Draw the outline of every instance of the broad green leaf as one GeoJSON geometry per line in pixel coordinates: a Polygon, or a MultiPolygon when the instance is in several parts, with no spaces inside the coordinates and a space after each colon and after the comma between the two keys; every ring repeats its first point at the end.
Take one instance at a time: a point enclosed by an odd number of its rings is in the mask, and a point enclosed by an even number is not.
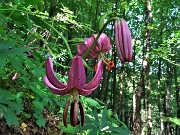
{"type": "Polygon", "coordinates": [[[105,20],[106,17],[110,14],[112,14],[108,12],[106,13],[105,14],[101,16],[99,23],[99,30],[103,27],[105,20]]]}
{"type": "Polygon", "coordinates": [[[102,114],[102,119],[100,128],[102,128],[106,125],[104,124],[107,124],[107,106],[106,106],[103,111],[102,114]]]}
{"type": "Polygon", "coordinates": [[[40,112],[42,112],[44,107],[42,102],[37,101],[33,101],[33,104],[36,110],[40,112]]]}
{"type": "Polygon", "coordinates": [[[88,104],[89,105],[93,107],[98,107],[99,105],[99,103],[93,99],[89,98],[86,98],[85,100],[88,104]]]}
{"type": "Polygon", "coordinates": [[[0,53],[0,68],[5,66],[6,64],[6,55],[4,53],[0,53]]]}
{"type": "Polygon", "coordinates": [[[95,128],[91,130],[91,132],[87,135],[98,135],[98,128],[96,126],[95,128]]]}
{"type": "Polygon", "coordinates": [[[13,111],[9,108],[5,106],[0,104],[0,107],[2,111],[3,115],[5,118],[8,125],[9,126],[14,125],[18,126],[19,122],[18,124],[18,118],[13,111]]]}
{"type": "Polygon", "coordinates": [[[179,125],[180,127],[180,119],[176,118],[169,118],[169,120],[177,125],[179,125]]]}
{"type": "Polygon", "coordinates": [[[91,110],[93,111],[94,119],[95,117],[94,124],[98,127],[100,127],[100,124],[97,111],[96,109],[91,110]]]}
{"type": "Polygon", "coordinates": [[[45,120],[43,116],[41,114],[36,121],[36,124],[40,127],[44,127],[45,125],[45,120]]]}
{"type": "Polygon", "coordinates": [[[37,25],[42,28],[49,29],[50,27],[42,20],[43,19],[34,15],[29,15],[29,18],[37,25]]]}
{"type": "Polygon", "coordinates": [[[108,131],[111,131],[111,134],[114,135],[129,135],[129,130],[119,127],[109,127],[108,131]]]}
{"type": "Polygon", "coordinates": [[[73,135],[77,134],[78,127],[77,126],[75,127],[68,125],[67,128],[63,126],[62,129],[65,134],[68,134],[73,135]]]}

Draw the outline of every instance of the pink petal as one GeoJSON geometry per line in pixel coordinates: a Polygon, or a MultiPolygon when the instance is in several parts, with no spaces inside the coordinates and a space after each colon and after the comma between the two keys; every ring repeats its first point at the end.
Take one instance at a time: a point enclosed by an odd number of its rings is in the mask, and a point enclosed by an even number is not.
{"type": "Polygon", "coordinates": [[[82,88],[84,89],[79,89],[79,94],[84,95],[84,96],[88,95],[98,87],[102,77],[103,73],[103,63],[101,59],[98,63],[97,68],[96,74],[95,75],[93,79],[87,84],[82,88]]]}
{"type": "Polygon", "coordinates": [[[126,62],[125,61],[122,54],[123,51],[121,50],[123,45],[122,42],[122,38],[120,33],[121,31],[120,32],[119,20],[115,22],[115,41],[116,47],[118,54],[118,56],[122,62],[126,62]]]}
{"type": "MultiPolygon", "coordinates": [[[[110,38],[104,33],[102,33],[99,38],[96,46],[99,48],[95,51],[100,51],[104,53],[109,52],[107,51],[111,50],[112,47],[110,43],[110,38]]],[[[94,38],[96,38],[98,34],[93,34],[94,38]]]]}
{"type": "Polygon", "coordinates": [[[63,95],[67,94],[71,91],[68,89],[67,88],[67,87],[62,88],[58,88],[51,84],[51,83],[47,77],[48,76],[44,76],[43,80],[44,82],[48,87],[54,94],[63,95]]]}
{"type": "Polygon", "coordinates": [[[72,61],[71,67],[69,73],[68,77],[68,81],[67,85],[68,89],[76,88],[78,89],[82,89],[84,87],[86,80],[85,70],[84,67],[82,59],[80,56],[75,56],[72,61]]]}
{"type": "Polygon", "coordinates": [[[123,36],[123,44],[124,48],[125,58],[127,61],[130,61],[132,57],[132,42],[131,33],[127,24],[125,20],[123,19],[121,19],[121,25],[123,36]]]}
{"type": "Polygon", "coordinates": [[[78,55],[80,55],[80,56],[84,54],[86,52],[87,48],[84,43],[80,43],[79,45],[78,43],[77,50],[78,55]]]}
{"type": "Polygon", "coordinates": [[[63,89],[67,87],[67,85],[60,82],[57,78],[54,73],[52,59],[51,61],[51,57],[48,57],[47,61],[46,62],[46,73],[47,77],[51,84],[58,88],[63,89]]]}

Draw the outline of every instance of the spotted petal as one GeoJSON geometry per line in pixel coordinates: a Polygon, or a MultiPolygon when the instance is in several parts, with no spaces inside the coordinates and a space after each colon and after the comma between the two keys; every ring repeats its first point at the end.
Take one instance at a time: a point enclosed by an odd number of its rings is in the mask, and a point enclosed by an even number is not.
{"type": "Polygon", "coordinates": [[[96,73],[93,79],[87,84],[83,87],[84,88],[79,90],[79,94],[84,95],[84,96],[88,95],[98,87],[102,77],[103,73],[103,62],[101,59],[98,63],[96,73]]]}

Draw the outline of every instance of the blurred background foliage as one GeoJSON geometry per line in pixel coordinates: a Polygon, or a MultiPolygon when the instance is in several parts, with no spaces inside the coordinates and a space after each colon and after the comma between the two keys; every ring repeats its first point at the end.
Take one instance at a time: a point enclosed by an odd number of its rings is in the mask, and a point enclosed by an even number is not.
{"type": "MultiPolygon", "coordinates": [[[[25,134],[23,133],[38,134],[78,134],[114,134],[121,135],[129,134],[133,126],[133,96],[135,92],[140,75],[142,63],[145,36],[144,18],[145,20],[144,5],[144,1],[116,0],[34,0],[1,0],[0,3],[0,124],[2,128],[0,133],[25,134]],[[71,59],[70,49],[74,57],[76,54],[76,48],[77,44],[93,34],[98,32],[102,24],[102,20],[106,21],[106,18],[100,18],[105,14],[116,12],[121,17],[126,19],[131,30],[133,39],[134,55],[133,61],[122,65],[117,58],[114,43],[113,23],[108,25],[105,32],[111,39],[111,43],[113,47],[112,51],[107,57],[112,60],[116,61],[116,68],[108,72],[104,70],[103,80],[99,88],[92,94],[88,97],[80,97],[84,104],[86,113],[85,127],[71,127],[65,128],[62,123],[62,113],[68,96],[59,96],[52,94],[50,90],[46,87],[42,80],[45,73],[45,63],[47,56],[51,55],[53,59],[54,69],[59,79],[64,82],[67,80],[67,72],[69,68],[71,59]],[[66,47],[68,43],[70,48],[66,47]],[[114,86],[114,79],[116,79],[115,84],[114,86]]],[[[157,0],[159,1],[151,0],[153,19],[153,23],[149,28],[151,31],[150,69],[152,106],[153,128],[153,133],[159,133],[161,129],[157,123],[163,118],[164,121],[170,120],[173,123],[174,131],[176,126],[180,124],[177,113],[178,113],[177,97],[179,90],[177,94],[176,88],[179,88],[180,74],[179,68],[180,64],[179,38],[180,36],[179,29],[178,12],[179,8],[178,4],[178,0],[169,1],[157,0]],[[158,110],[157,101],[163,104],[163,98],[165,93],[168,68],[171,68],[171,91],[170,95],[171,111],[172,112],[170,118],[164,117],[166,116],[159,112],[163,112],[163,105],[161,111],[158,110]],[[161,84],[157,87],[158,78],[157,74],[160,60],[161,62],[161,84]],[[162,118],[158,115],[162,114],[162,118]]],[[[93,77],[94,71],[88,70],[87,82],[93,77]]],[[[96,60],[91,60],[86,63],[93,69],[96,60]]],[[[146,99],[145,95],[142,99],[146,99]]]]}

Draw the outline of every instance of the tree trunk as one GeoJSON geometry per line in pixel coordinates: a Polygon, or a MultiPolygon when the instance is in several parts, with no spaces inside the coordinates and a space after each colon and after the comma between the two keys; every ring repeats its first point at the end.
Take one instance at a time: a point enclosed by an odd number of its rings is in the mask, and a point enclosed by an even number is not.
{"type": "MultiPolygon", "coordinates": [[[[152,120],[151,116],[152,112],[151,105],[151,90],[149,74],[149,69],[150,69],[149,65],[149,61],[150,57],[149,58],[150,44],[150,30],[149,26],[151,25],[152,15],[151,7],[150,2],[150,0],[146,0],[145,5],[145,12],[146,16],[145,21],[146,30],[145,35],[145,48],[143,57],[144,55],[145,57],[143,59],[141,75],[136,92],[135,97],[134,121],[134,125],[133,129],[134,135],[139,135],[140,133],[140,122],[141,118],[140,114],[141,108],[141,98],[143,91],[146,92],[144,87],[145,81],[146,78],[147,84],[147,97],[148,115],[148,135],[151,135],[152,125],[152,120]]],[[[144,118],[143,121],[145,121],[144,118]]],[[[145,101],[144,104],[145,105],[145,101]]],[[[143,107],[145,108],[145,106],[143,107]]],[[[146,115],[146,112],[145,113],[146,115]]]]}
{"type": "Polygon", "coordinates": [[[162,117],[162,109],[161,105],[162,107],[161,100],[161,93],[162,95],[160,87],[161,83],[161,73],[162,75],[161,70],[161,62],[162,64],[161,58],[159,58],[158,69],[158,74],[157,72],[158,78],[158,85],[157,83],[158,89],[158,93],[157,100],[158,104],[159,116],[159,120],[160,130],[160,134],[163,134],[164,127],[162,117]]]}
{"type": "Polygon", "coordinates": [[[145,8],[146,18],[145,22],[146,28],[147,29],[145,34],[146,40],[146,56],[145,56],[147,60],[147,64],[145,72],[146,72],[147,89],[147,100],[148,114],[147,112],[148,118],[148,129],[147,134],[150,135],[151,135],[152,127],[152,115],[151,100],[151,85],[149,73],[150,72],[150,68],[149,64],[150,58],[149,54],[150,50],[150,39],[151,29],[147,27],[150,25],[151,25],[152,19],[152,14],[150,0],[147,0],[146,3],[145,8]]]}
{"type": "MultiPolygon", "coordinates": [[[[164,97],[164,101],[165,107],[164,109],[165,117],[170,117],[170,98],[171,84],[171,66],[169,62],[167,62],[167,73],[166,88],[166,92],[164,97]]],[[[165,134],[167,135],[171,135],[170,121],[169,123],[168,119],[164,124],[165,124],[165,134]]]]}
{"type": "MultiPolygon", "coordinates": [[[[176,97],[177,111],[177,118],[180,119],[180,86],[178,80],[178,76],[180,76],[178,73],[180,72],[178,72],[178,68],[175,64],[174,67],[174,77],[175,83],[176,93],[176,97]]],[[[180,133],[180,127],[178,126],[176,126],[176,134],[179,135],[180,133]]],[[[179,63],[180,61],[179,57],[177,63],[179,63]]],[[[177,54],[178,56],[178,53],[177,54]]]]}
{"type": "Polygon", "coordinates": [[[124,65],[122,65],[121,70],[119,74],[120,74],[119,77],[119,82],[121,82],[119,86],[119,90],[118,101],[118,111],[117,112],[120,120],[122,121],[123,118],[121,117],[123,117],[122,112],[122,104],[123,90],[123,82],[124,84],[123,80],[123,76],[124,72],[123,74],[124,69],[124,65]]]}

